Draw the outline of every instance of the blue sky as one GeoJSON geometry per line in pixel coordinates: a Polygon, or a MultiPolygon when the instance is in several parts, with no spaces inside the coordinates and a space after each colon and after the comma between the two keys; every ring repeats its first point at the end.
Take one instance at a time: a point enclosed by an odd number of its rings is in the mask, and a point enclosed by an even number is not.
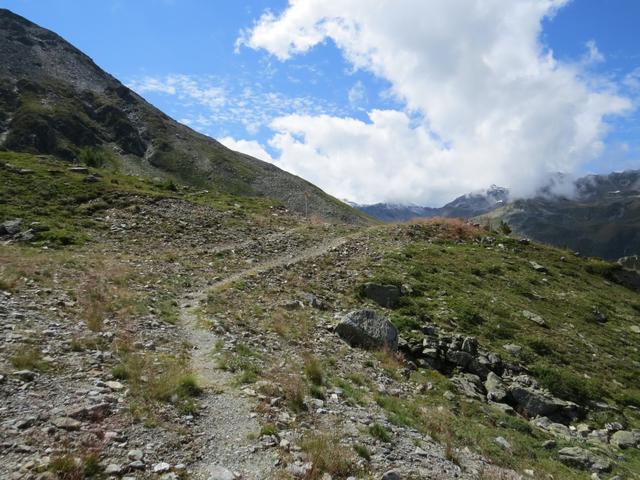
{"type": "Polygon", "coordinates": [[[475,0],[455,11],[455,1],[405,0],[404,12],[398,3],[381,1],[376,9],[356,0],[289,2],[281,0],[228,1],[182,0],[92,1],[50,0],[4,0],[0,5],[56,32],[92,57],[101,66],[173,117],[229,145],[275,163],[314,182],[337,196],[362,202],[385,201],[439,204],[462,192],[495,183],[504,184],[527,195],[550,170],[564,170],[578,174],[640,167],[640,116],[636,107],[640,85],[640,2],[633,0],[550,0],[543,12],[533,0],[523,0],[524,12],[511,9],[515,0],[492,0],[496,7],[467,14],[475,0]],[[446,28],[431,35],[428,16],[440,19],[446,28]],[[494,71],[479,71],[465,68],[479,58],[494,71]],[[497,89],[494,84],[513,75],[516,79],[497,89]],[[494,26],[501,23],[513,27],[513,33],[494,26]],[[445,103],[452,90],[461,94],[445,103]]]}

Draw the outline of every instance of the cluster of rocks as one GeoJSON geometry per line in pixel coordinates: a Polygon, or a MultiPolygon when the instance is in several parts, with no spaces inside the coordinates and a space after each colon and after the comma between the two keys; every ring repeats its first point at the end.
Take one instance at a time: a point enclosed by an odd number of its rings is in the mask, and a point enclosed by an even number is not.
{"type": "Polygon", "coordinates": [[[39,233],[48,230],[48,226],[39,222],[32,222],[26,225],[22,218],[14,218],[16,219],[7,220],[1,223],[0,224],[0,238],[5,238],[14,241],[20,241],[29,242],[37,239],[39,233]]]}
{"type": "Polygon", "coordinates": [[[600,447],[608,444],[619,449],[640,448],[640,429],[625,430],[623,425],[618,422],[613,422],[605,424],[604,428],[593,428],[585,423],[581,423],[569,426],[555,422],[546,417],[537,417],[531,421],[532,424],[558,438],[564,440],[578,440],[587,444],[600,447]]]}
{"type": "Polygon", "coordinates": [[[401,341],[400,347],[415,363],[418,367],[434,369],[453,376],[451,381],[467,396],[492,403],[506,412],[516,411],[526,417],[546,416],[565,423],[580,417],[580,407],[575,403],[559,399],[540,387],[536,380],[527,374],[521,366],[505,362],[497,353],[483,350],[475,337],[442,332],[435,325],[426,325],[422,330],[422,337],[401,341]]]}

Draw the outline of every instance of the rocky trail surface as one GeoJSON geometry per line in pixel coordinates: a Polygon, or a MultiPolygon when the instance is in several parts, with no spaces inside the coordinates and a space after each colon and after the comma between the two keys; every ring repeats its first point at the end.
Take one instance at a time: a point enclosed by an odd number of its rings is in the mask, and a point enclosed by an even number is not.
{"type": "MultiPolygon", "coordinates": [[[[191,364],[205,392],[199,399],[202,420],[197,426],[194,435],[202,457],[194,467],[194,478],[206,479],[239,476],[246,479],[266,479],[272,477],[277,458],[273,452],[257,450],[250,437],[261,429],[254,412],[256,401],[250,401],[235,388],[232,375],[216,367],[215,359],[212,354],[217,344],[221,339],[216,333],[204,328],[198,313],[209,292],[244,278],[279,267],[285,267],[323,254],[342,245],[347,239],[339,237],[295,253],[289,252],[228,276],[203,289],[186,294],[179,303],[180,313],[180,324],[192,348],[191,364]]],[[[222,247],[216,251],[233,250],[250,247],[251,241],[222,247]]],[[[288,233],[276,235],[280,239],[286,238],[288,233]]]]}

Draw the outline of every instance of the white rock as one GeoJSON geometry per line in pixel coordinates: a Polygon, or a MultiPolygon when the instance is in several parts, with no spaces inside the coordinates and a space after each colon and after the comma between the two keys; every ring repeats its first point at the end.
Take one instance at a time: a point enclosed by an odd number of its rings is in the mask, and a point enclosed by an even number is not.
{"type": "Polygon", "coordinates": [[[163,473],[169,471],[171,467],[171,465],[165,462],[161,462],[156,464],[153,466],[153,472],[158,473],[163,473]]]}

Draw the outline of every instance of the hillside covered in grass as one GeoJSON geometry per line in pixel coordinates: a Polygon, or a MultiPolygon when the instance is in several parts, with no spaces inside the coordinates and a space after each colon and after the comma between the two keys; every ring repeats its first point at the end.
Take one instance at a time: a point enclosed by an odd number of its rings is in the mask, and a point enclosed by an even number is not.
{"type": "Polygon", "coordinates": [[[302,217],[276,201],[178,185],[166,180],[149,180],[124,174],[117,163],[97,162],[91,154],[75,167],[53,157],[1,152],[0,157],[0,313],[4,341],[0,356],[4,409],[0,412],[5,451],[0,470],[7,479],[45,473],[62,478],[125,476],[132,471],[151,479],[170,472],[180,478],[198,478],[215,465],[248,478],[380,478],[390,470],[405,478],[566,478],[638,478],[640,413],[639,365],[640,295],[618,265],[512,237],[452,219],[360,227],[302,217]],[[369,309],[392,322],[399,332],[398,347],[363,349],[343,341],[336,327],[349,312],[369,309]]]}

